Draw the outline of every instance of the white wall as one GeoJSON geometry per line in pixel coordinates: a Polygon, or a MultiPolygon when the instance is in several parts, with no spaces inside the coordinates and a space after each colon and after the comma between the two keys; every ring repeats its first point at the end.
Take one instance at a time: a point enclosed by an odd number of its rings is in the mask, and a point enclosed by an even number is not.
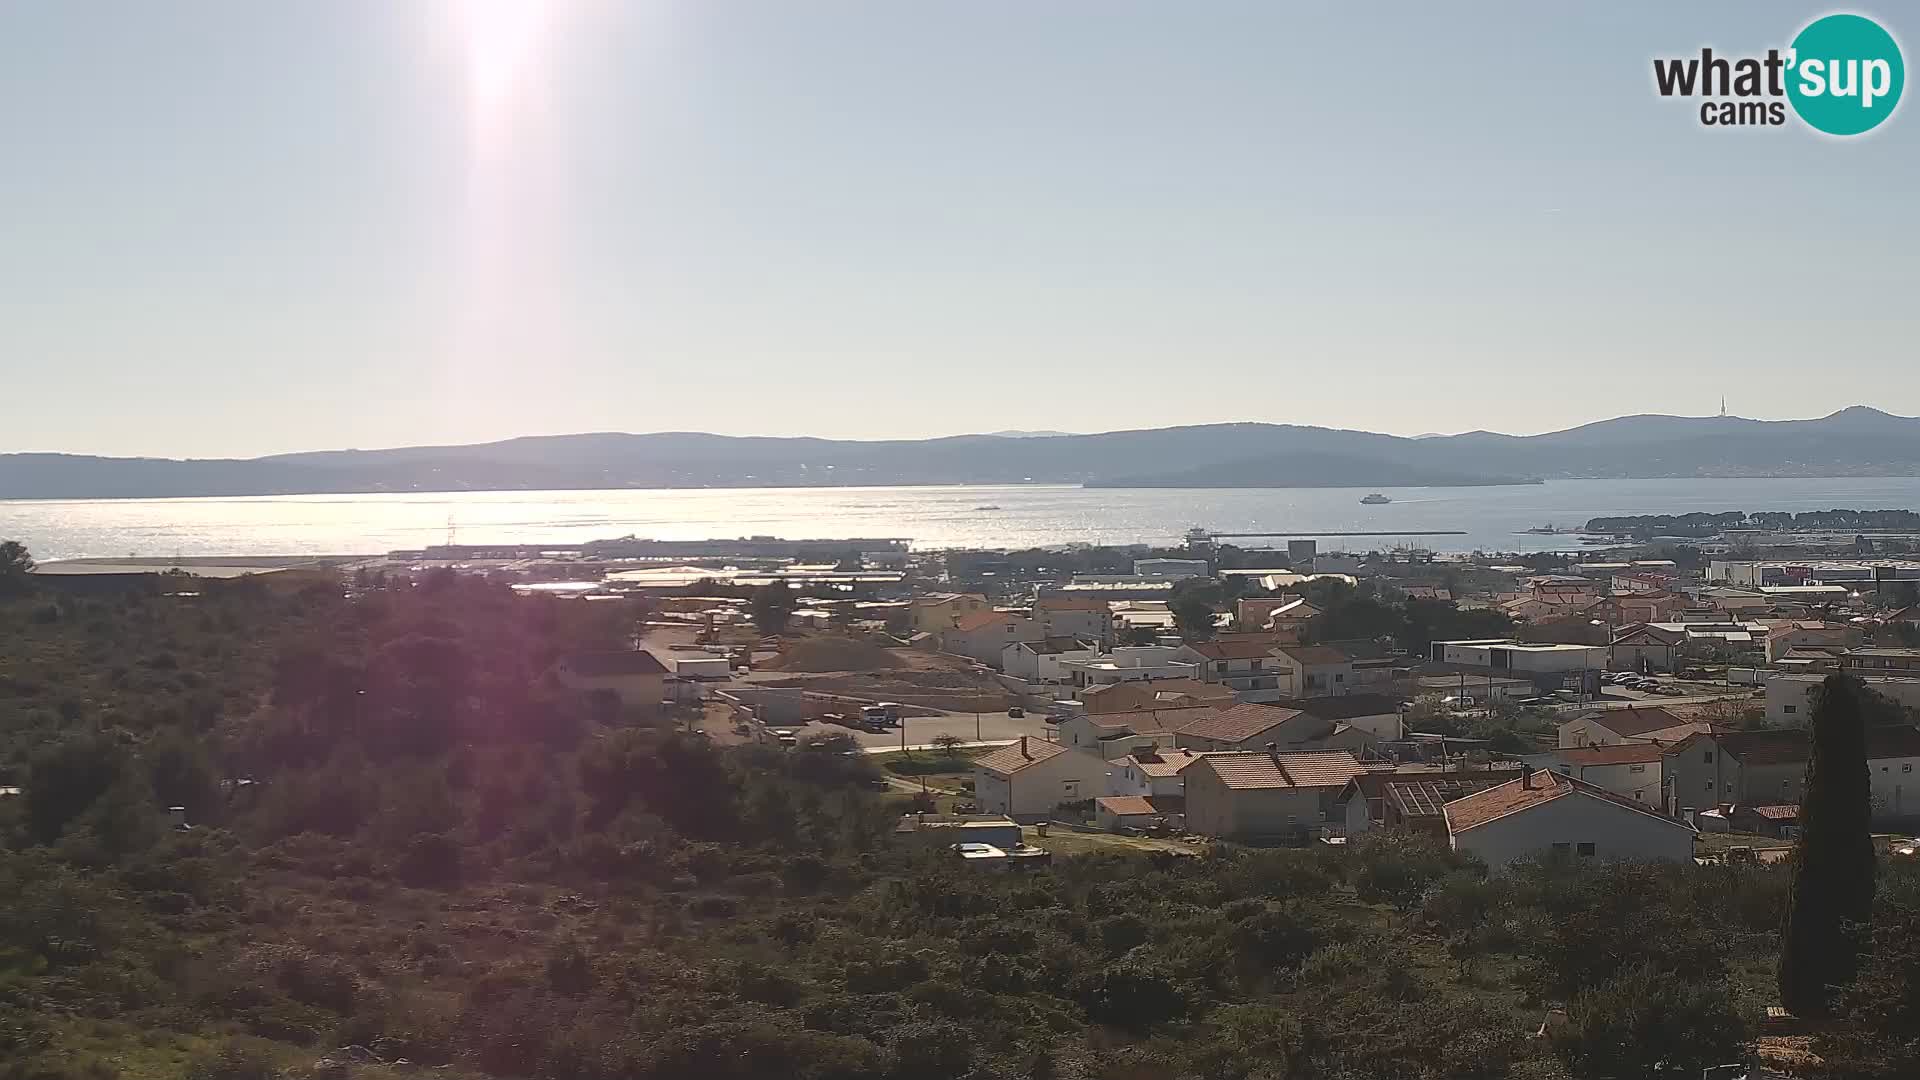
{"type": "Polygon", "coordinates": [[[1920,758],[1871,759],[1869,766],[1874,814],[1877,819],[1892,819],[1920,817],[1920,758]]]}
{"type": "Polygon", "coordinates": [[[1061,802],[1084,800],[1105,795],[1107,783],[1107,766],[1098,756],[1074,751],[1032,764],[1002,779],[982,768],[974,769],[976,801],[985,812],[1030,818],[1049,816],[1061,802]]]}
{"type": "Polygon", "coordinates": [[[1662,785],[1662,768],[1660,762],[1590,765],[1576,769],[1577,777],[1604,789],[1644,804],[1653,809],[1661,809],[1662,785]]]}
{"type": "Polygon", "coordinates": [[[1474,854],[1495,870],[1518,858],[1549,851],[1554,843],[1569,843],[1569,854],[1577,856],[1579,843],[1595,844],[1594,858],[1691,860],[1693,834],[1686,827],[1618,806],[1594,796],[1576,792],[1467,830],[1452,837],[1455,850],[1474,854]]]}

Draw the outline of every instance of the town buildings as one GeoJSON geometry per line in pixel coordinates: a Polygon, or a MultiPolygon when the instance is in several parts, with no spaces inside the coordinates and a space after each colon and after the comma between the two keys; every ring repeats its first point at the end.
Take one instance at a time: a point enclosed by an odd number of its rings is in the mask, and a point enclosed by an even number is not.
{"type": "Polygon", "coordinates": [[[1017,641],[1003,648],[999,665],[1002,671],[1031,685],[1066,683],[1070,674],[1062,665],[1063,661],[1091,660],[1100,655],[1099,643],[1067,637],[1050,636],[1036,641],[1017,641]]]}
{"type": "Polygon", "coordinates": [[[1346,751],[1314,751],[1290,753],[1247,751],[1205,755],[1185,771],[1187,828],[1204,835],[1246,840],[1302,840],[1325,828],[1338,795],[1364,768],[1346,751]]]}
{"type": "Polygon", "coordinates": [[[1215,640],[1189,643],[1181,647],[1178,658],[1197,667],[1203,680],[1230,688],[1241,701],[1271,700],[1295,694],[1291,677],[1276,660],[1276,647],[1271,638],[1263,634],[1227,635],[1215,640]]]}
{"type": "Polygon", "coordinates": [[[560,683],[570,689],[583,692],[606,691],[617,695],[623,707],[632,710],[657,710],[663,701],[669,674],[666,668],[652,653],[640,650],[580,653],[563,657],[556,666],[555,673],[560,683]]]}
{"type": "Polygon", "coordinates": [[[1072,803],[1093,798],[1105,791],[1106,765],[1100,758],[1052,742],[1023,736],[1012,744],[997,748],[973,760],[975,801],[983,813],[1006,815],[1020,821],[1045,820],[1063,803],[1072,803]]]}
{"type": "MultiPolygon", "coordinates": [[[[1811,733],[1804,729],[1772,729],[1753,731],[1697,734],[1667,749],[1663,765],[1668,779],[1666,806],[1673,812],[1755,805],[1797,805],[1802,801],[1806,768],[1811,752],[1811,733]]],[[[1906,725],[1873,726],[1867,730],[1867,763],[1876,827],[1911,827],[1920,816],[1920,730],[1906,725]]]]}
{"type": "Polygon", "coordinates": [[[1527,769],[1521,777],[1443,805],[1450,846],[1456,851],[1475,856],[1496,870],[1520,858],[1547,856],[1600,859],[1691,860],[1696,830],[1688,823],[1579,779],[1552,771],[1527,769]]]}
{"type": "Polygon", "coordinates": [[[1681,718],[1658,706],[1638,706],[1621,709],[1611,709],[1583,714],[1562,722],[1557,727],[1557,745],[1562,749],[1629,744],[1672,745],[1696,733],[1711,730],[1711,724],[1703,720],[1681,718]]]}

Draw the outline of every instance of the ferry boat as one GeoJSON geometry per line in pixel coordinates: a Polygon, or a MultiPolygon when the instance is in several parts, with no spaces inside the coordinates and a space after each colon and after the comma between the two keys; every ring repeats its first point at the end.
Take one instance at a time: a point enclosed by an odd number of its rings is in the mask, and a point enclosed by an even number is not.
{"type": "Polygon", "coordinates": [[[1390,504],[1393,500],[1388,496],[1381,493],[1370,493],[1359,500],[1361,504],[1370,505],[1390,504]]]}

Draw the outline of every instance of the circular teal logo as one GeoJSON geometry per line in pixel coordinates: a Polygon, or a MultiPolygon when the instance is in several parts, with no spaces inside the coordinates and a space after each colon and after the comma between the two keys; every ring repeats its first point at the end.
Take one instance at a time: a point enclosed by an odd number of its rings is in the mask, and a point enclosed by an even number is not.
{"type": "Polygon", "coordinates": [[[1852,14],[1833,14],[1810,23],[1792,40],[1787,95],[1799,118],[1815,129],[1836,136],[1859,135],[1872,129],[1888,118],[1898,105],[1904,85],[1904,66],[1899,46],[1887,31],[1871,19],[1852,14]]]}

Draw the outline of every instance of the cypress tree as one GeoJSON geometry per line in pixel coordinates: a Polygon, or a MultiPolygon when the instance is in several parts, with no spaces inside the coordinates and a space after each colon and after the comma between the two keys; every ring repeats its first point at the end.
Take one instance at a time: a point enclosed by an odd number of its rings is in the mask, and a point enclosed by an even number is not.
{"type": "Polygon", "coordinates": [[[1830,1011],[1837,989],[1852,980],[1873,901],[1876,867],[1870,832],[1871,792],[1866,756],[1865,722],[1873,706],[1868,689],[1855,678],[1836,674],[1825,679],[1812,712],[1813,738],[1799,820],[1801,831],[1793,856],[1778,981],[1784,1007],[1800,1016],[1824,1016],[1830,1011]]]}

